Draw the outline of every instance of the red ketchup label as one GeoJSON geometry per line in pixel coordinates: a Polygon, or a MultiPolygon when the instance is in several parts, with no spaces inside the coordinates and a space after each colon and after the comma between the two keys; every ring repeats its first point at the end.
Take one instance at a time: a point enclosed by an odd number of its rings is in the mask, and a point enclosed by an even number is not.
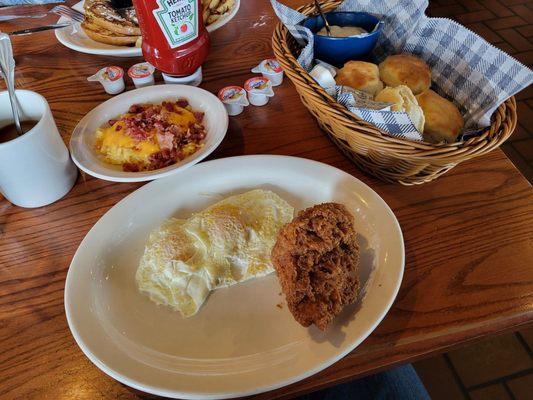
{"type": "Polygon", "coordinates": [[[237,86],[231,86],[223,88],[219,91],[218,96],[221,101],[236,101],[240,99],[243,95],[243,90],[241,87],[237,86]]]}
{"type": "Polygon", "coordinates": [[[257,78],[252,78],[248,79],[245,83],[245,90],[249,92],[255,90],[261,91],[262,90],[266,90],[268,89],[270,85],[270,81],[266,78],[262,77],[255,77],[257,78]]]}
{"type": "Polygon", "coordinates": [[[278,73],[282,72],[282,68],[278,61],[274,59],[267,59],[266,61],[265,59],[263,66],[265,70],[269,72],[278,73]]]}
{"type": "Polygon", "coordinates": [[[108,80],[110,81],[114,81],[118,80],[123,77],[124,73],[123,69],[117,66],[112,66],[105,68],[101,75],[102,79],[108,80]]]}
{"type": "Polygon", "coordinates": [[[154,69],[150,64],[146,63],[139,63],[141,64],[136,64],[129,68],[128,73],[128,75],[132,78],[138,79],[139,78],[144,78],[149,76],[153,73],[154,69]]]}
{"type": "Polygon", "coordinates": [[[170,47],[173,48],[184,45],[194,40],[198,37],[198,18],[199,13],[197,0],[155,0],[159,7],[152,12],[170,47]]]}

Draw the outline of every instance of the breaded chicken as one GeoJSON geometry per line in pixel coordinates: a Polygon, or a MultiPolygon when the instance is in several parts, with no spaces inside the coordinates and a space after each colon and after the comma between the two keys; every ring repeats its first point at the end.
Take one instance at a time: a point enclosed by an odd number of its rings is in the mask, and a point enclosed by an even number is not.
{"type": "Polygon", "coordinates": [[[354,219],[344,205],[335,203],[322,203],[299,212],[296,218],[281,229],[272,251],[272,261],[275,268],[290,311],[300,324],[307,327],[313,324],[323,331],[346,305],[353,303],[357,297],[359,283],[356,275],[359,258],[359,248],[356,241],[356,232],[354,226],[354,219]]]}

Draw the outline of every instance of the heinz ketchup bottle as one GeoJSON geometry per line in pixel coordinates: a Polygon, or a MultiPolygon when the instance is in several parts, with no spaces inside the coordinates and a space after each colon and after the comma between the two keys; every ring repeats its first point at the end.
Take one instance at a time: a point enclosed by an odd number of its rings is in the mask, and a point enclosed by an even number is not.
{"type": "Polygon", "coordinates": [[[198,74],[202,64],[207,56],[209,47],[209,36],[203,22],[201,0],[133,0],[142,35],[142,51],[146,60],[165,74],[176,77],[185,77],[198,74]]]}

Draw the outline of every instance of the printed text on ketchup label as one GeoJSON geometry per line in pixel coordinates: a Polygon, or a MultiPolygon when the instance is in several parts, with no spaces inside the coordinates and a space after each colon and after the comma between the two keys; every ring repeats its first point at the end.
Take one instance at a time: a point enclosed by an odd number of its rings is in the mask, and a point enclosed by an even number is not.
{"type": "Polygon", "coordinates": [[[168,42],[171,48],[174,48],[185,45],[198,37],[198,17],[199,13],[197,0],[155,0],[159,7],[152,12],[160,28],[168,42]]]}

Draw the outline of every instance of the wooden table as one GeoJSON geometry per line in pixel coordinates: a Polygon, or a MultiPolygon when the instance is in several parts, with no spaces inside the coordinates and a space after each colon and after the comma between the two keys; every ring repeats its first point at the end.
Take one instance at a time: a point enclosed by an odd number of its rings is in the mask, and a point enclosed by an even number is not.
{"type": "MultiPolygon", "coordinates": [[[[392,208],[403,229],[406,252],[405,274],[399,295],[385,319],[364,343],[346,357],[329,368],[301,382],[256,398],[289,397],[438,353],[473,340],[517,328],[533,319],[533,190],[499,148],[487,155],[461,164],[436,181],[416,187],[406,187],[381,182],[360,171],[333,145],[301,103],[292,84],[286,79],[267,107],[248,107],[241,116],[231,117],[227,137],[210,158],[262,153],[291,155],[320,161],[347,171],[373,188],[392,208]]],[[[151,397],[130,389],[107,376],[89,361],[75,343],[66,322],[63,300],[65,280],[70,261],[84,236],[106,211],[142,184],[111,183],[81,174],[74,188],[62,199],[51,205],[35,209],[22,209],[0,199],[0,398],[7,399],[100,399],[127,399],[151,397]]],[[[85,78],[104,66],[114,64],[126,68],[141,59],[93,56],[76,52],[62,46],[51,31],[14,38],[13,44],[17,65],[16,86],[40,92],[48,100],[64,140],[68,143],[72,129],[87,112],[108,98],[98,83],[87,82],[85,78]]],[[[271,34],[277,21],[267,0],[253,2],[244,0],[239,13],[230,24],[212,34],[212,47],[204,68],[203,88],[215,93],[223,86],[242,83],[252,75],[249,69],[271,54],[271,34]]],[[[5,31],[53,21],[57,18],[51,15],[44,20],[0,24],[0,29],[5,31]]],[[[291,5],[302,5],[305,1],[285,1],[291,5]]]]}

